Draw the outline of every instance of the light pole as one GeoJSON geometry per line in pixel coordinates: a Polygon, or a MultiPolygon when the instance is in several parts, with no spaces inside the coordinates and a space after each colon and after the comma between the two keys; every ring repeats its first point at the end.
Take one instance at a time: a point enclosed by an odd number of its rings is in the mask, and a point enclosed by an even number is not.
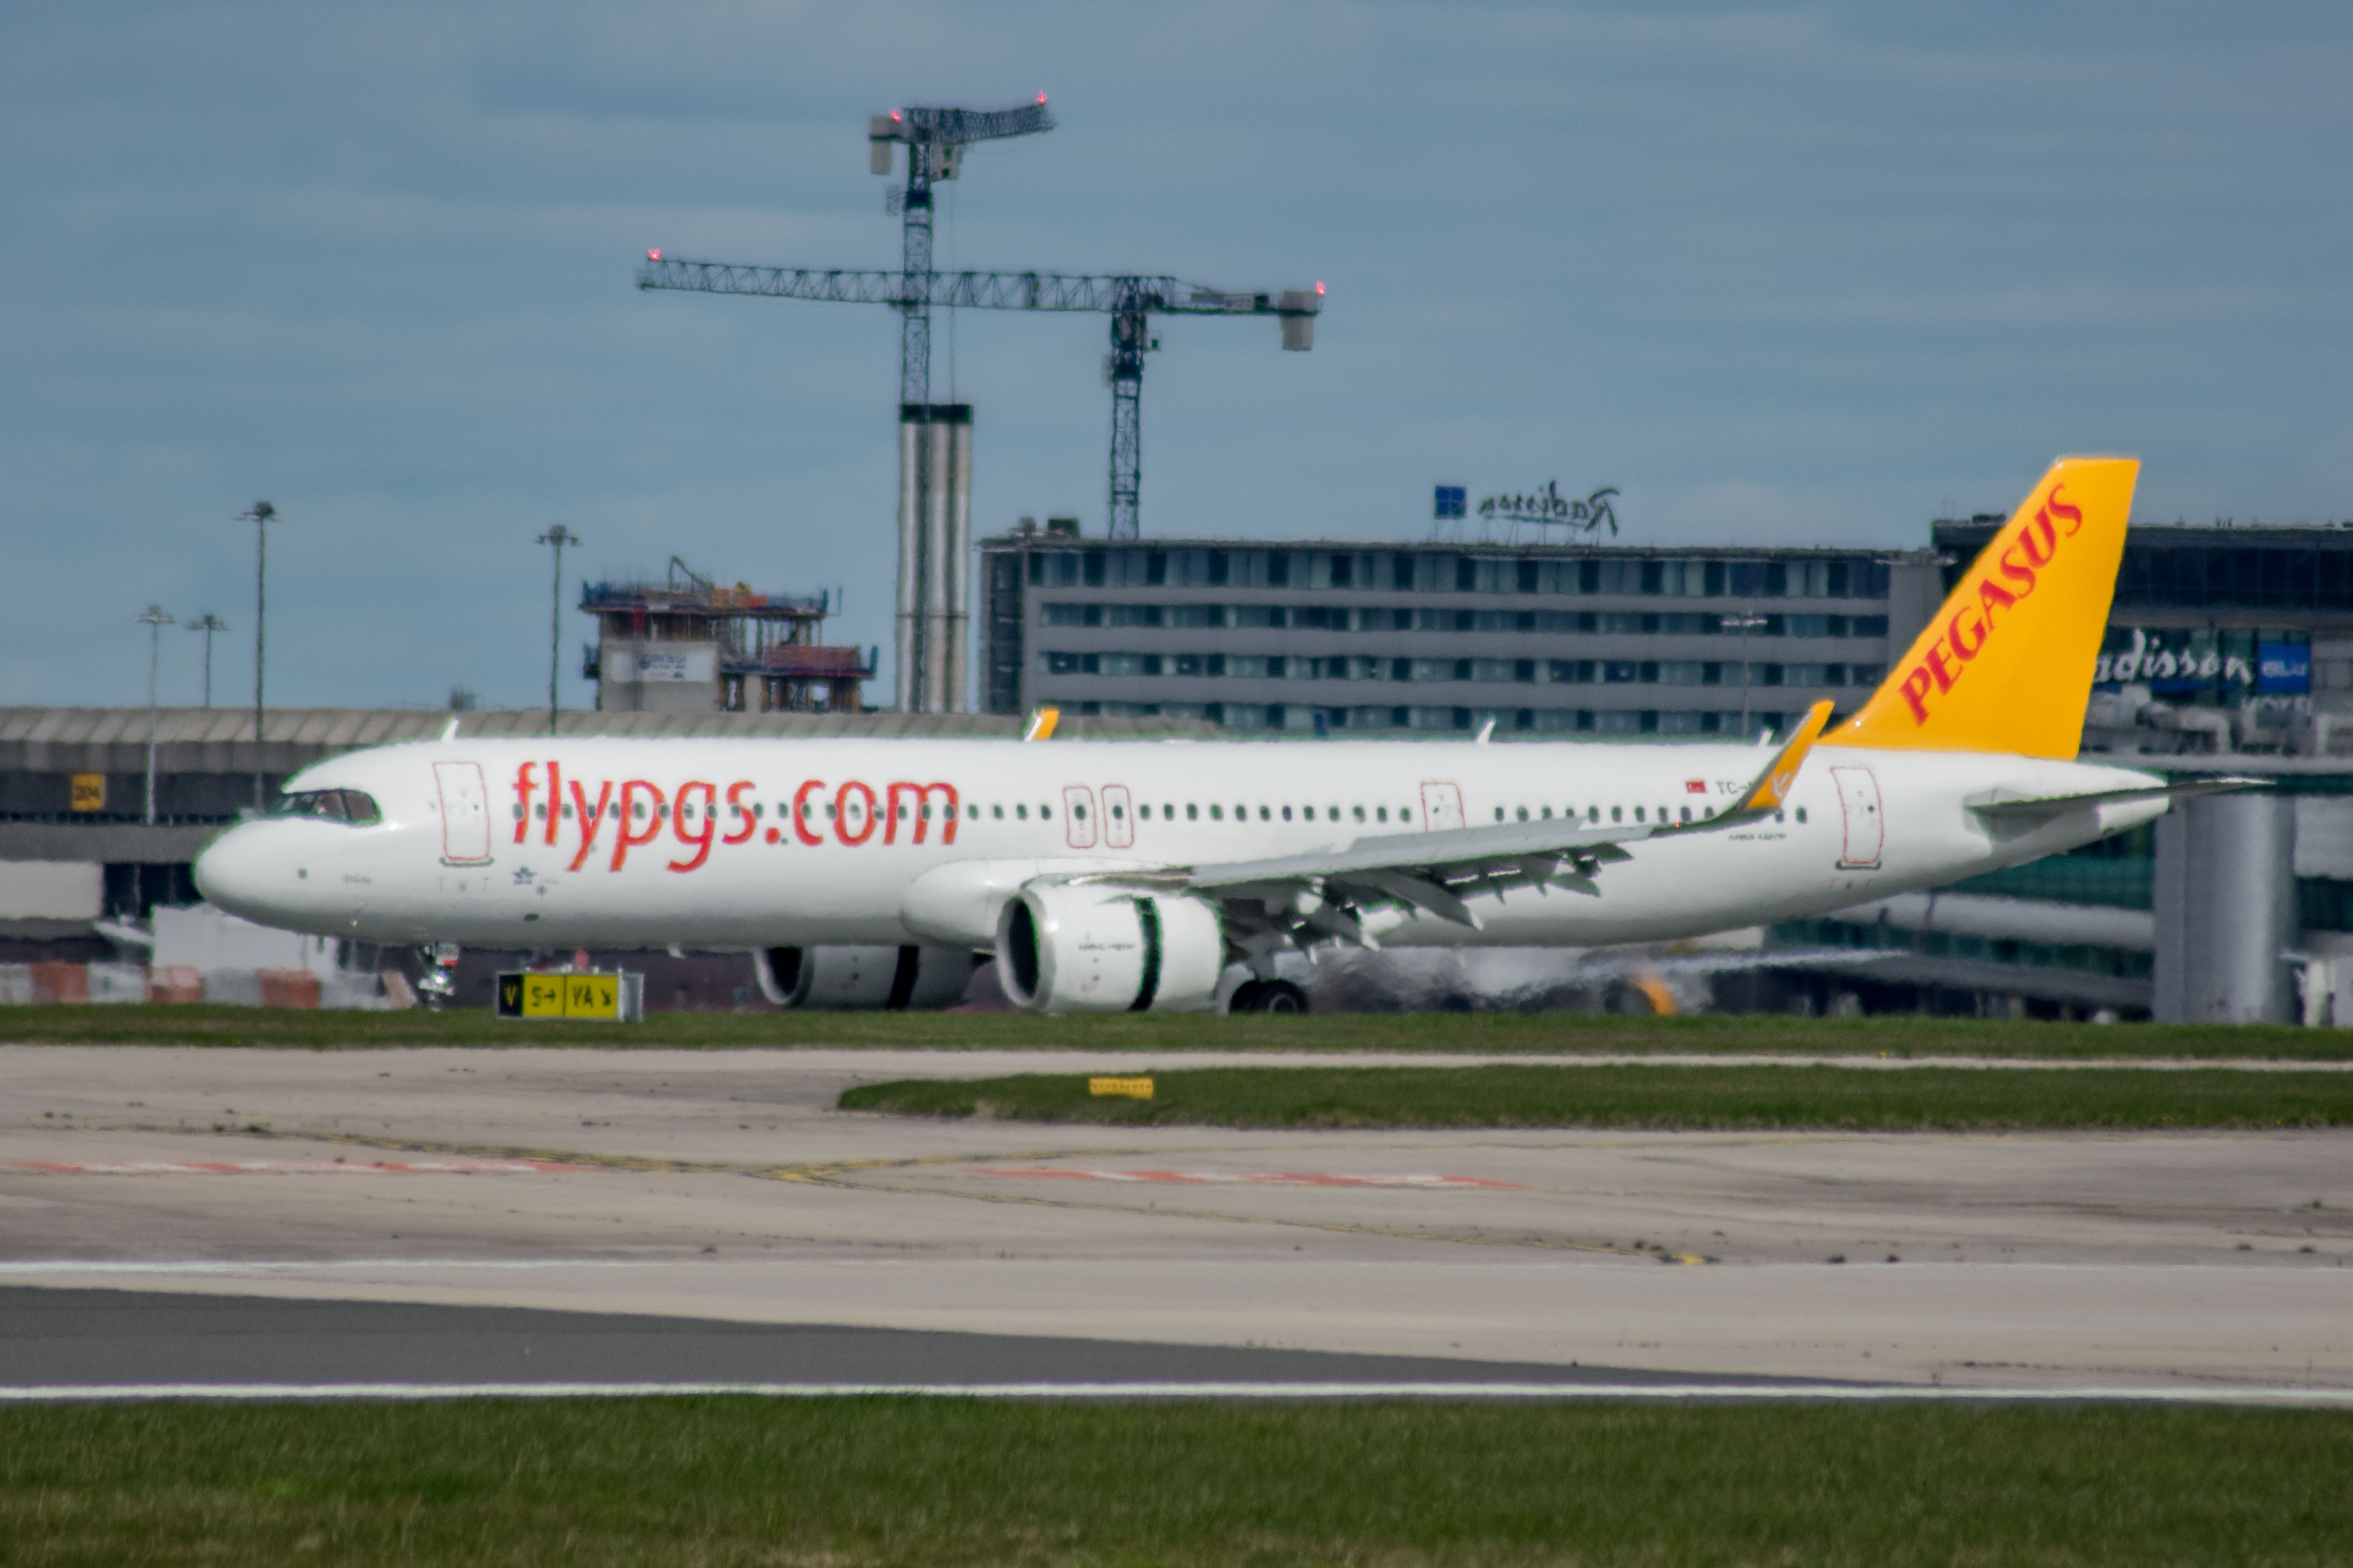
{"type": "Polygon", "coordinates": [[[145,611],[135,618],[135,624],[148,625],[151,634],[150,701],[150,722],[146,758],[144,822],[149,826],[156,823],[158,710],[158,676],[161,626],[174,623],[174,618],[152,603],[145,611]]]}
{"type": "Polygon", "coordinates": [[[1748,738],[1749,707],[1749,663],[1746,658],[1746,639],[1750,632],[1767,624],[1767,616],[1745,612],[1722,616],[1720,625],[1725,629],[1740,633],[1739,647],[1741,669],[1742,700],[1740,731],[1744,742],[1748,738]]]}
{"type": "Polygon", "coordinates": [[[269,500],[257,500],[247,511],[237,515],[237,520],[253,521],[257,527],[256,657],[254,693],[256,729],[255,738],[254,808],[258,815],[266,807],[263,753],[266,574],[266,526],[279,515],[269,500]]]}
{"type": "Polygon", "coordinates": [[[187,629],[203,634],[205,638],[203,667],[203,705],[207,710],[210,707],[210,682],[212,643],[213,634],[231,629],[230,625],[211,612],[206,612],[203,616],[185,624],[187,629]]]}
{"type": "Polygon", "coordinates": [[[562,554],[566,544],[576,545],[583,542],[559,521],[539,536],[535,542],[554,547],[554,572],[551,604],[551,662],[549,700],[549,733],[553,737],[557,731],[558,689],[561,655],[562,554]]]}

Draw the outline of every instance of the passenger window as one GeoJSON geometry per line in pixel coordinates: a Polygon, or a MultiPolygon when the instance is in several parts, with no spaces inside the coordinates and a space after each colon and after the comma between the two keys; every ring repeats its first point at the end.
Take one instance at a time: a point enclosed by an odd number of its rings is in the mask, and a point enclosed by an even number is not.
{"type": "Polygon", "coordinates": [[[534,817],[541,820],[544,820],[546,814],[546,804],[543,802],[535,805],[533,809],[534,817]]]}
{"type": "Polygon", "coordinates": [[[1525,823],[1530,817],[1526,807],[1523,805],[1516,808],[1516,820],[1525,823]]]}
{"type": "Polygon", "coordinates": [[[1187,807],[1187,820],[1198,820],[1198,806],[1195,804],[1188,804],[1187,807]]]}
{"type": "Polygon", "coordinates": [[[1287,822],[1293,820],[1293,808],[1287,805],[1282,808],[1282,819],[1287,822]]]}
{"type": "Polygon", "coordinates": [[[1775,813],[1775,819],[1777,823],[1784,822],[1784,812],[1778,809],[1775,813]]]}
{"type": "Polygon", "coordinates": [[[1262,804],[1259,809],[1259,816],[1261,821],[1267,821],[1271,820],[1271,809],[1262,804]]]}
{"type": "Polygon", "coordinates": [[[1016,809],[1017,819],[1027,820],[1028,813],[1026,805],[1017,805],[1016,809]]]}
{"type": "Polygon", "coordinates": [[[1002,820],[1004,816],[1002,805],[992,805],[991,809],[992,819],[1002,820]]]}
{"type": "Polygon", "coordinates": [[[562,808],[562,818],[568,821],[573,819],[575,815],[574,808],[567,805],[562,808]]]}
{"type": "Polygon", "coordinates": [[[1686,823],[1692,822],[1692,812],[1690,806],[1684,806],[1680,809],[1680,821],[1686,823]]]}
{"type": "Polygon", "coordinates": [[[1124,809],[1115,803],[1112,807],[1111,814],[1114,820],[1124,820],[1124,809]]]}
{"type": "Polygon", "coordinates": [[[1388,820],[1388,807],[1377,807],[1377,819],[1380,822],[1385,823],[1388,820]]]}
{"type": "Polygon", "coordinates": [[[1051,820],[1051,812],[1049,806],[1041,805],[1039,810],[1039,819],[1044,820],[1051,820]]]}
{"type": "Polygon", "coordinates": [[[1355,819],[1360,823],[1366,820],[1366,810],[1360,804],[1352,808],[1355,819]]]}
{"type": "Polygon", "coordinates": [[[1610,819],[1613,824],[1623,823],[1623,807],[1613,805],[1610,809],[1610,819]]]}
{"type": "Polygon", "coordinates": [[[1634,808],[1634,820],[1638,823],[1642,823],[1645,819],[1643,807],[1639,805],[1634,808]]]}
{"type": "Polygon", "coordinates": [[[1808,820],[1807,811],[1805,807],[1796,807],[1796,819],[1801,825],[1806,824],[1808,820]]]}
{"type": "Polygon", "coordinates": [[[1212,804],[1209,808],[1210,816],[1213,821],[1222,820],[1223,816],[1222,806],[1217,804],[1212,804]]]}
{"type": "Polygon", "coordinates": [[[1505,816],[1504,808],[1499,805],[1494,808],[1494,820],[1499,823],[1503,822],[1505,816]]]}

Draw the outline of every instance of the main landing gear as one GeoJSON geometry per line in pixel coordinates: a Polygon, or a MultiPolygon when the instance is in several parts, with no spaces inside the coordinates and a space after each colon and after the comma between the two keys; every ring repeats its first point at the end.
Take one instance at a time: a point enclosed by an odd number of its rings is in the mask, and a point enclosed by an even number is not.
{"type": "Polygon", "coordinates": [[[1227,1010],[1230,1014],[1263,1014],[1303,1015],[1309,1012],[1308,997],[1301,987],[1288,981],[1253,979],[1243,984],[1233,994],[1227,1010]]]}

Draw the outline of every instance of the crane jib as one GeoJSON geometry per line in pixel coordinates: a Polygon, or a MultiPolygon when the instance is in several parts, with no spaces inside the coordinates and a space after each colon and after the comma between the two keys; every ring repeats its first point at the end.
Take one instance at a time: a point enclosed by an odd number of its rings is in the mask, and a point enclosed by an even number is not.
{"type": "Polygon", "coordinates": [[[636,281],[638,288],[859,303],[1103,313],[1130,310],[1166,314],[1311,316],[1320,312],[1322,297],[1306,290],[1261,292],[1223,290],[1164,276],[1069,275],[1038,272],[969,271],[929,274],[919,295],[910,296],[906,274],[900,270],[800,268],[743,265],[665,258],[642,263],[636,281]]]}

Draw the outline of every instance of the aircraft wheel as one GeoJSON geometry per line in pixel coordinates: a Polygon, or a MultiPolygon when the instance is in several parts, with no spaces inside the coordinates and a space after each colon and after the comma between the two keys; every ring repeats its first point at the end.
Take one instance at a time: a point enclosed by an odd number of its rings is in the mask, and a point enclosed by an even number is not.
{"type": "Polygon", "coordinates": [[[1291,982],[1281,980],[1267,981],[1250,980],[1238,988],[1231,998],[1228,1011],[1233,1014],[1261,1014],[1303,1015],[1309,1011],[1308,998],[1303,989],[1291,982]]]}

